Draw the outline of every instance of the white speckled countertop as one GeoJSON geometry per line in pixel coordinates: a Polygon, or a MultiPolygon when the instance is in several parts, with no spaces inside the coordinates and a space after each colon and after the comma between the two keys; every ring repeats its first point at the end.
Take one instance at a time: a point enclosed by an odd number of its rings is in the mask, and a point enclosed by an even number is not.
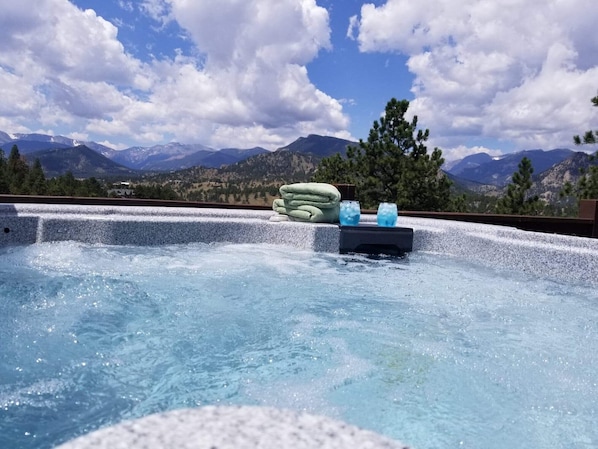
{"type": "Polygon", "coordinates": [[[266,407],[219,407],[209,406],[197,409],[184,409],[148,416],[135,421],[127,421],[112,427],[104,428],[61,445],[57,449],[155,449],[167,448],[190,449],[353,449],[406,449],[404,445],[371,432],[324,417],[266,407]]]}
{"type": "MultiPolygon", "coordinates": [[[[198,242],[261,243],[286,245],[302,249],[326,252],[338,252],[340,232],[338,225],[294,222],[273,222],[268,219],[275,213],[271,211],[158,207],[54,205],[35,204],[0,204],[0,242],[0,246],[71,240],[95,244],[120,245],[156,245],[198,242]]],[[[556,280],[587,283],[598,286],[598,239],[525,231],[502,226],[400,216],[398,226],[414,229],[413,250],[445,254],[489,266],[516,270],[556,280]]],[[[375,223],[376,216],[365,214],[360,218],[363,223],[375,223]]]]}

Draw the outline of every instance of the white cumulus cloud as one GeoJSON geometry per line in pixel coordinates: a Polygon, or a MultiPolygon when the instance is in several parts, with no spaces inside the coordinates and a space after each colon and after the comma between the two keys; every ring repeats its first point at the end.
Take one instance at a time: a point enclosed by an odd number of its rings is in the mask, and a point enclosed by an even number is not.
{"type": "Polygon", "coordinates": [[[509,142],[518,149],[572,147],[572,135],[594,126],[598,118],[598,112],[588,100],[596,94],[598,87],[598,34],[594,31],[598,19],[598,10],[591,0],[547,1],[540,3],[518,0],[491,2],[480,0],[424,0],[417,2],[406,0],[388,0],[382,5],[363,4],[359,18],[352,19],[349,30],[363,52],[397,52],[408,56],[408,68],[416,76],[412,90],[414,97],[409,111],[418,115],[422,124],[430,129],[438,146],[458,149],[462,155],[464,141],[471,137],[509,142]]]}
{"type": "Polygon", "coordinates": [[[203,143],[217,147],[263,145],[274,148],[308,132],[348,137],[348,118],[343,112],[341,103],[315,87],[308,77],[306,65],[331,45],[328,13],[313,0],[223,0],[216,2],[198,2],[186,0],[145,0],[138,3],[119,0],[118,5],[127,13],[135,10],[162,25],[175,21],[193,43],[194,53],[185,55],[179,51],[164,58],[142,61],[127,52],[119,39],[118,19],[101,17],[93,10],[81,10],[67,0],[24,0],[12,2],[4,0],[0,17],[0,96],[4,99],[0,108],[0,128],[9,132],[70,129],[74,136],[90,135],[110,141],[149,144],[171,140],[203,143]]]}

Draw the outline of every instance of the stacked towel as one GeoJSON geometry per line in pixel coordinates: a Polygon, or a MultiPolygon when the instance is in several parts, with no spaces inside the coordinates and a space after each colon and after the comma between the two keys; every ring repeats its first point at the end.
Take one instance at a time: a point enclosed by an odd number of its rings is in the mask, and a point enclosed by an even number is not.
{"type": "MultiPolygon", "coordinates": [[[[321,209],[317,207],[308,204],[298,205],[295,207],[291,207],[287,205],[284,199],[275,199],[273,203],[273,210],[280,214],[288,216],[291,220],[315,222],[325,222],[332,223],[338,221],[339,213],[339,206],[321,209]]],[[[278,221],[278,219],[274,219],[273,221],[278,221]]]]}
{"type": "Polygon", "coordinates": [[[338,222],[339,212],[339,207],[341,196],[339,191],[333,185],[322,183],[297,183],[281,186],[279,191],[282,198],[273,200],[273,210],[280,214],[287,216],[292,220],[314,222],[327,222],[329,223],[338,222]]]}
{"type": "Polygon", "coordinates": [[[295,183],[297,184],[284,185],[279,188],[282,199],[286,200],[291,207],[305,204],[310,205],[324,209],[336,207],[340,203],[341,195],[337,188],[329,184],[323,183],[295,183]]]}

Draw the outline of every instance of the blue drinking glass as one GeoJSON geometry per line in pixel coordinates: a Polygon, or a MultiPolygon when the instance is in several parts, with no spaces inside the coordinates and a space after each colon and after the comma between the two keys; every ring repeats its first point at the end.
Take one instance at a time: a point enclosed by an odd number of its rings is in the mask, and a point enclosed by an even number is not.
{"type": "Polygon", "coordinates": [[[348,226],[357,226],[359,222],[360,218],[360,205],[358,201],[353,201],[345,200],[340,202],[340,207],[339,220],[341,225],[348,226]]]}
{"type": "Polygon", "coordinates": [[[388,203],[384,202],[379,204],[377,215],[377,222],[378,226],[387,227],[392,227],[396,226],[398,215],[398,209],[396,203],[388,203]]]}

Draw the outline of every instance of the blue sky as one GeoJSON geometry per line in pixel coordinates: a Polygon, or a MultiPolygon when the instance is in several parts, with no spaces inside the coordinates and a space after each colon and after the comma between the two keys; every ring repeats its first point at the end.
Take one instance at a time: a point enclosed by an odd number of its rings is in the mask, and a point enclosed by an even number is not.
{"type": "Polygon", "coordinates": [[[217,148],[262,146],[272,150],[310,133],[365,140],[373,121],[378,118],[389,98],[410,99],[410,114],[417,114],[420,125],[431,130],[430,147],[439,146],[449,161],[479,151],[497,154],[523,149],[571,147],[571,136],[597,126],[598,112],[589,101],[598,91],[598,11],[591,0],[545,1],[539,6],[523,0],[488,2],[481,0],[372,0],[232,0],[206,1],[168,0],[0,0],[0,130],[11,133],[40,132],[96,141],[118,149],[139,145],[148,146],[170,142],[199,143],[217,148]]]}

